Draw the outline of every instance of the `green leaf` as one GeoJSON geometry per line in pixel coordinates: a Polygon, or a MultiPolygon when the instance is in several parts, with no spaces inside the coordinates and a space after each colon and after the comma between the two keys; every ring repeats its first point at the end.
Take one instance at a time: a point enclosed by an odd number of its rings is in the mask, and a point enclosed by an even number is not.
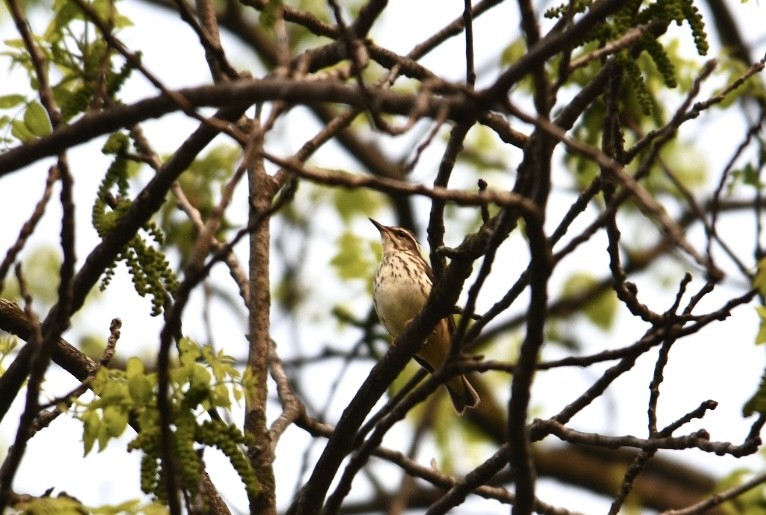
{"type": "Polygon", "coordinates": [[[760,320],[759,329],[757,334],[755,343],[758,345],[761,344],[766,343],[766,306],[758,306],[755,308],[760,320]]]}
{"type": "Polygon", "coordinates": [[[746,418],[754,413],[766,414],[766,372],[763,373],[758,389],[754,395],[747,401],[743,407],[743,414],[746,418]]]}
{"type": "Polygon", "coordinates": [[[84,455],[88,455],[92,449],[100,429],[100,419],[97,412],[91,410],[86,410],[80,417],[83,423],[83,435],[84,455]]]}
{"type": "Polygon", "coordinates": [[[11,48],[18,48],[22,49],[26,47],[24,40],[19,38],[20,39],[11,39],[3,41],[3,43],[7,46],[11,48]]]}
{"type": "Polygon", "coordinates": [[[136,499],[132,499],[115,505],[104,505],[90,508],[90,512],[95,515],[114,515],[132,513],[142,513],[140,510],[140,501],[136,499]]]}
{"type": "Polygon", "coordinates": [[[23,143],[25,143],[35,139],[35,135],[32,133],[24,122],[20,120],[13,120],[11,123],[11,132],[13,136],[23,143]]]}
{"type": "Polygon", "coordinates": [[[83,16],[81,11],[75,3],[64,0],[57,0],[54,5],[53,10],[55,14],[45,31],[43,38],[51,43],[59,41],[63,37],[64,29],[68,25],[75,19],[81,19],[83,16]]]}
{"type": "Polygon", "coordinates": [[[64,496],[58,497],[42,497],[17,503],[14,507],[14,513],[41,514],[50,514],[57,513],[60,515],[78,515],[89,512],[80,502],[73,498],[64,496]]]}
{"type": "Polygon", "coordinates": [[[125,373],[127,378],[130,379],[134,378],[138,376],[143,376],[145,368],[142,360],[134,356],[129,358],[126,364],[126,371],[125,373]]]}
{"type": "Polygon", "coordinates": [[[508,66],[515,63],[527,52],[526,43],[523,38],[518,38],[509,45],[506,46],[501,53],[500,61],[502,66],[508,66]]]}
{"type": "MultiPolygon", "coordinates": [[[[590,321],[600,328],[606,330],[612,327],[617,312],[618,302],[612,291],[608,290],[600,294],[586,304],[583,308],[583,312],[590,321]]],[[[583,292],[592,288],[597,284],[598,279],[591,275],[586,273],[577,273],[569,277],[563,287],[563,295],[566,297],[575,297],[583,292]]]]}
{"type": "Polygon", "coordinates": [[[186,366],[194,364],[202,355],[199,345],[192,339],[184,337],[179,342],[179,358],[181,363],[186,366]]]}
{"type": "Polygon", "coordinates": [[[742,171],[742,175],[743,183],[747,185],[755,187],[757,189],[762,189],[762,184],[760,178],[760,171],[753,166],[752,163],[747,163],[742,171]]]}
{"type": "Polygon", "coordinates": [[[350,222],[354,216],[361,215],[367,217],[374,215],[379,209],[382,204],[380,193],[369,190],[348,190],[339,188],[334,191],[334,203],[340,216],[344,222],[350,222]]]}
{"type": "Polygon", "coordinates": [[[252,367],[247,367],[243,375],[242,382],[242,386],[243,392],[247,397],[249,403],[253,403],[257,397],[258,376],[252,372],[252,367]]]}
{"type": "Polygon", "coordinates": [[[362,239],[353,233],[347,231],[341,235],[337,242],[338,247],[338,251],[331,261],[331,265],[335,268],[338,275],[341,279],[365,279],[369,278],[375,263],[371,258],[374,254],[369,250],[367,240],[362,239]]]}
{"type": "Polygon", "coordinates": [[[23,103],[26,99],[23,95],[15,94],[0,96],[0,108],[5,109],[11,108],[23,103]]]}
{"type": "Polygon", "coordinates": [[[43,107],[39,102],[31,102],[28,106],[24,116],[24,122],[30,132],[36,136],[41,137],[50,134],[52,130],[52,127],[47,113],[43,107]]]}
{"type": "Polygon", "coordinates": [[[2,335],[0,338],[0,356],[4,356],[8,354],[15,349],[18,344],[18,340],[15,336],[7,335],[2,335]]]}
{"type": "Polygon", "coordinates": [[[193,388],[200,388],[207,387],[211,384],[212,378],[211,374],[206,368],[199,364],[195,363],[196,364],[191,365],[191,374],[189,380],[190,386],[193,388]]]}
{"type": "Polygon", "coordinates": [[[126,385],[125,385],[124,381],[107,381],[104,385],[103,389],[100,393],[102,404],[105,406],[116,404],[120,404],[129,402],[129,397],[126,385]]]}
{"type": "Polygon", "coordinates": [[[97,435],[97,439],[99,446],[98,450],[101,452],[105,449],[108,443],[111,438],[109,431],[106,426],[103,422],[99,426],[99,430],[97,435]]]}
{"type": "Polygon", "coordinates": [[[211,400],[214,406],[226,409],[231,408],[230,392],[226,385],[222,383],[218,383],[214,388],[211,394],[211,400]]]}
{"type": "MultiPolygon", "coordinates": [[[[119,437],[126,429],[128,422],[128,411],[116,406],[106,406],[104,410],[103,426],[108,437],[119,437]]],[[[105,442],[100,439],[99,442],[101,451],[105,446],[105,442]]]]}
{"type": "Polygon", "coordinates": [[[766,295],[766,257],[758,261],[756,275],[753,281],[753,285],[758,291],[760,295],[766,295]]]}
{"type": "Polygon", "coordinates": [[[128,379],[128,390],[134,403],[143,406],[150,404],[153,400],[153,391],[154,389],[153,384],[147,376],[143,375],[136,375],[128,379]]]}
{"type": "Polygon", "coordinates": [[[167,506],[158,502],[155,502],[143,508],[142,511],[143,515],[167,515],[169,512],[167,506]]]}
{"type": "Polygon", "coordinates": [[[210,346],[205,346],[203,349],[203,359],[211,368],[215,378],[219,382],[224,381],[228,376],[235,379],[239,377],[239,372],[234,366],[235,361],[233,357],[227,355],[222,351],[214,352],[214,349],[210,346]]]}

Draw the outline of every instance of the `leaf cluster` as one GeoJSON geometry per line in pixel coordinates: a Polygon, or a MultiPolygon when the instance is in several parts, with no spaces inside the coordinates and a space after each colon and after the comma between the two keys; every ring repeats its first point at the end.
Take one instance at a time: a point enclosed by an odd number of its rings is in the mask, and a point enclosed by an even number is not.
{"type": "MultiPolygon", "coordinates": [[[[653,111],[656,101],[647,85],[644,73],[636,59],[644,51],[650,56],[661,76],[667,88],[675,88],[678,84],[675,66],[665,47],[658,39],[674,21],[679,26],[686,21],[688,25],[699,56],[707,55],[709,48],[704,21],[693,0],[659,0],[646,4],[641,0],[630,0],[625,2],[619,11],[605,23],[599,24],[587,34],[581,43],[597,42],[599,47],[619,39],[638,27],[645,27],[640,45],[618,52],[617,57],[621,65],[625,70],[644,114],[649,115],[653,111]]],[[[563,17],[571,11],[568,3],[548,10],[545,15],[550,18],[563,17]]],[[[571,9],[575,12],[583,12],[591,5],[592,1],[575,2],[571,9]]]]}
{"type": "MultiPolygon", "coordinates": [[[[53,99],[61,112],[62,120],[66,122],[87,110],[118,102],[116,96],[135,68],[127,61],[120,64],[115,62],[116,52],[108,46],[104,39],[98,36],[92,24],[75,3],[64,0],[55,0],[53,7],[53,16],[42,36],[33,37],[51,83],[53,99]]],[[[0,116],[0,129],[10,125],[11,134],[18,142],[25,143],[51,133],[51,123],[47,113],[40,103],[24,94],[15,93],[0,97],[0,109],[22,109],[15,114],[0,116]]],[[[25,70],[29,78],[31,90],[36,92],[40,86],[33,59],[22,39],[12,39],[4,42],[8,49],[0,53],[10,58],[12,65],[19,66],[25,70]]],[[[87,5],[114,30],[131,25],[130,20],[117,12],[114,2],[103,0],[94,0],[87,5]]],[[[5,143],[11,143],[11,139],[4,137],[5,143]]]]}
{"type": "MultiPolygon", "coordinates": [[[[204,414],[216,409],[231,409],[233,399],[239,401],[243,396],[240,372],[235,368],[233,358],[206,346],[201,346],[189,339],[184,338],[179,343],[179,360],[170,372],[172,392],[170,402],[173,418],[173,443],[179,463],[185,488],[192,494],[197,493],[202,467],[201,448],[214,446],[226,455],[251,497],[258,496],[258,481],[243,450],[248,439],[237,426],[215,418],[204,420],[204,414]]],[[[103,450],[111,439],[121,436],[129,423],[138,429],[138,434],[128,445],[128,450],[139,450],[143,453],[141,463],[141,484],[143,490],[161,500],[166,499],[162,474],[159,415],[157,411],[157,374],[147,370],[140,358],[130,357],[124,370],[101,368],[90,383],[96,398],[86,403],[81,403],[79,417],[83,424],[84,453],[88,454],[97,442],[99,451],[103,450]]]]}
{"type": "MultiPolygon", "coordinates": [[[[178,181],[188,201],[199,213],[203,220],[208,219],[220,199],[220,194],[224,184],[232,175],[241,156],[241,150],[231,145],[221,145],[213,148],[205,155],[195,159],[178,181]]],[[[179,216],[176,203],[170,202],[164,204],[159,214],[159,224],[166,236],[163,243],[164,248],[176,248],[181,258],[180,267],[186,266],[185,258],[190,256],[196,238],[197,230],[193,222],[184,216],[179,216]]],[[[217,239],[224,242],[227,232],[234,226],[224,213],[215,234],[217,239]]]]}
{"type": "MultiPolygon", "coordinates": [[[[161,315],[166,295],[176,290],[178,281],[168,262],[166,255],[159,247],[164,243],[164,234],[154,222],[148,222],[143,228],[156,247],[149,243],[140,235],[135,235],[115,258],[105,273],[101,286],[102,291],[108,286],[114,275],[117,263],[124,261],[133,280],[136,292],[143,297],[149,294],[152,298],[152,316],[161,315]]],[[[121,218],[130,208],[132,201],[129,197],[128,170],[129,159],[127,154],[129,146],[128,137],[122,133],[114,133],[103,147],[103,152],[115,156],[100,185],[91,213],[92,223],[101,238],[105,238],[117,227],[121,218]]]]}

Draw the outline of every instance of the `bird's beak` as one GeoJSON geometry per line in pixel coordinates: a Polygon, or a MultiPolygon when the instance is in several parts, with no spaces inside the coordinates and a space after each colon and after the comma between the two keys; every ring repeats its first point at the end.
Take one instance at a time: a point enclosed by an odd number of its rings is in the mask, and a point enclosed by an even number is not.
{"type": "Polygon", "coordinates": [[[384,230],[385,228],[386,227],[375,220],[371,218],[369,218],[370,222],[378,229],[378,231],[382,233],[384,230]]]}

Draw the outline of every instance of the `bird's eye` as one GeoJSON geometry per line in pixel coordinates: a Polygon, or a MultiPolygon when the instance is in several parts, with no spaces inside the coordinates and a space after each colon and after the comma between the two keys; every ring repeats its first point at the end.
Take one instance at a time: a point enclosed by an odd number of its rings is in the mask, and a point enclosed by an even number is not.
{"type": "Polygon", "coordinates": [[[398,229],[396,233],[397,238],[401,239],[402,240],[409,241],[413,240],[413,236],[407,231],[402,229],[398,229]]]}

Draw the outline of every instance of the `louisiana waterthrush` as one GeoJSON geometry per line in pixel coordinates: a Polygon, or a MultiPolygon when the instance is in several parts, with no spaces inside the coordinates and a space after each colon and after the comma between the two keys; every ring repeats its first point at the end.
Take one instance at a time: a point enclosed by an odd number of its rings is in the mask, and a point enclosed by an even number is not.
{"type": "MultiPolygon", "coordinates": [[[[404,331],[407,325],[423,309],[432,287],[433,275],[430,266],[422,256],[417,240],[412,233],[402,227],[385,226],[374,220],[370,219],[380,233],[383,250],[382,259],[375,276],[373,288],[373,300],[375,309],[382,324],[395,341],[404,331]]],[[[431,373],[443,365],[450,351],[454,322],[451,315],[439,321],[431,335],[414,356],[417,362],[431,373]]],[[[464,375],[457,375],[448,380],[445,384],[455,409],[460,415],[468,408],[475,408],[480,402],[479,396],[464,375]]]]}

